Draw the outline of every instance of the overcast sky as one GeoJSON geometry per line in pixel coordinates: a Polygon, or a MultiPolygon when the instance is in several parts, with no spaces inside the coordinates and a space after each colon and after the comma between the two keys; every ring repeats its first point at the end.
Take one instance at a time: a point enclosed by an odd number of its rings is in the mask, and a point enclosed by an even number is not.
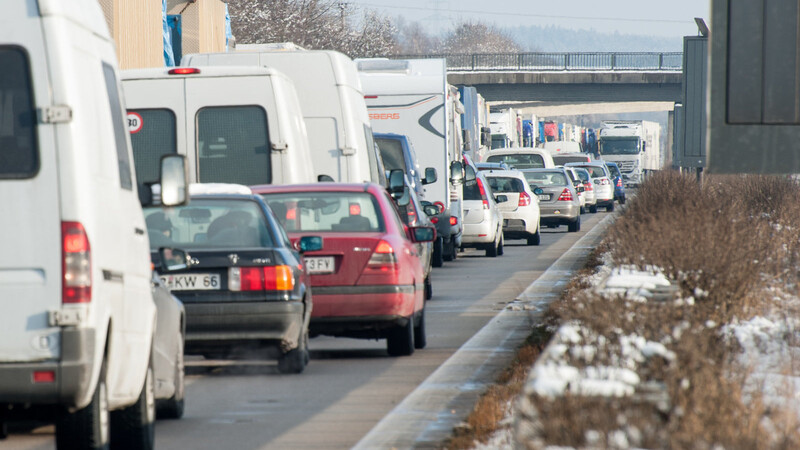
{"type": "Polygon", "coordinates": [[[548,25],[579,29],[593,29],[603,32],[618,32],[622,34],[641,34],[663,36],[684,36],[698,33],[693,17],[703,17],[708,24],[710,0],[542,0],[341,0],[346,3],[379,10],[391,16],[401,16],[410,21],[418,21],[430,32],[449,27],[452,23],[464,20],[478,20],[499,26],[548,25]]]}

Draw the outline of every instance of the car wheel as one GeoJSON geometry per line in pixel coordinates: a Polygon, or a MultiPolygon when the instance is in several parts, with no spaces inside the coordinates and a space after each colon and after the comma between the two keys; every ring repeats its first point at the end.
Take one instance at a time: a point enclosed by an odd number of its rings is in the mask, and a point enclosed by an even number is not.
{"type": "Polygon", "coordinates": [[[432,298],[433,292],[432,283],[430,279],[430,275],[429,275],[425,278],[424,283],[424,296],[425,300],[429,300],[432,298]]]}
{"type": "Polygon", "coordinates": [[[414,337],[415,333],[413,315],[408,318],[406,325],[396,327],[389,331],[387,338],[387,351],[390,356],[408,356],[413,354],[415,346],[414,343],[414,337]]]}
{"type": "Polygon", "coordinates": [[[110,424],[110,417],[108,408],[107,387],[105,380],[105,371],[102,370],[90,403],[83,409],[70,413],[65,413],[58,418],[56,424],[56,448],[61,449],[83,448],[99,450],[109,448],[110,424]]]}
{"type": "Polygon", "coordinates": [[[499,244],[497,240],[495,240],[495,241],[487,245],[485,252],[487,257],[498,257],[498,252],[497,254],[499,244]]]}
{"type": "Polygon", "coordinates": [[[540,245],[541,237],[540,229],[538,227],[535,233],[535,234],[528,236],[527,241],[527,245],[533,245],[537,246],[540,245]]]}
{"type": "Polygon", "coordinates": [[[298,374],[303,372],[309,360],[308,347],[308,334],[307,331],[299,341],[297,347],[281,355],[278,359],[278,369],[280,373],[287,374],[298,374]]]}
{"type": "Polygon", "coordinates": [[[502,234],[501,232],[500,239],[497,250],[497,255],[500,256],[504,254],[504,239],[502,234]]]}
{"type": "Polygon", "coordinates": [[[586,209],[585,206],[581,206],[580,209],[580,214],[584,214],[586,213],[586,209]]]}
{"type": "Polygon", "coordinates": [[[613,201],[606,207],[606,211],[609,212],[613,212],[615,208],[615,205],[613,201]]]}
{"type": "Polygon", "coordinates": [[[183,416],[185,407],[185,382],[184,359],[184,336],[180,331],[178,334],[178,342],[175,359],[174,368],[175,371],[173,383],[175,387],[174,395],[170,398],[158,404],[157,417],[160,419],[179,419],[183,416]]]}
{"type": "Polygon", "coordinates": [[[625,196],[621,196],[619,200],[620,204],[623,205],[624,205],[626,201],[626,197],[625,196]]]}
{"type": "Polygon", "coordinates": [[[455,245],[455,241],[452,237],[447,243],[443,243],[443,261],[453,261],[456,257],[457,250],[455,245]]]}
{"type": "Polygon", "coordinates": [[[421,349],[425,348],[426,344],[425,313],[425,308],[423,308],[420,313],[419,319],[414,328],[414,349],[421,349]]]}
{"type": "Polygon", "coordinates": [[[589,211],[594,214],[595,213],[597,213],[598,208],[596,204],[595,204],[591,206],[590,207],[589,211]]]}
{"type": "Polygon", "coordinates": [[[575,221],[568,224],[568,231],[571,232],[576,232],[580,231],[580,217],[578,217],[575,221]]]}
{"type": "Polygon", "coordinates": [[[444,262],[443,253],[443,237],[438,237],[434,242],[432,256],[432,267],[442,267],[444,262]]]}
{"type": "Polygon", "coordinates": [[[113,448],[130,449],[154,449],[155,421],[156,412],[155,407],[154,376],[151,362],[147,372],[143,388],[138,399],[134,404],[123,409],[111,413],[111,439],[113,443],[113,448]]]}

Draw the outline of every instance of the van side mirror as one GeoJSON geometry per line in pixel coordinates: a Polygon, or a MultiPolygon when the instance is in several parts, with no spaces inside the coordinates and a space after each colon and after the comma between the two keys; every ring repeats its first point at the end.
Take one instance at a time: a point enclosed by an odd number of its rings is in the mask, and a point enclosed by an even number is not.
{"type": "Polygon", "coordinates": [[[411,201],[410,189],[406,186],[404,186],[403,191],[400,195],[395,198],[393,195],[393,197],[398,207],[404,207],[408,205],[411,201]]]}
{"type": "Polygon", "coordinates": [[[312,251],[317,251],[322,250],[323,246],[323,240],[321,236],[304,236],[299,239],[298,245],[298,251],[301,253],[312,251]]]}
{"type": "Polygon", "coordinates": [[[389,178],[389,192],[392,196],[392,198],[396,199],[402,196],[405,185],[405,180],[403,171],[399,169],[394,169],[390,171],[389,178]]]}
{"type": "Polygon", "coordinates": [[[317,177],[318,182],[332,182],[336,181],[329,175],[323,174],[319,175],[317,177]]]}
{"type": "Polygon", "coordinates": [[[434,240],[436,236],[435,229],[434,227],[410,227],[411,232],[412,242],[430,242],[434,240]]]}
{"type": "Polygon", "coordinates": [[[455,185],[462,184],[464,180],[464,169],[463,164],[459,161],[452,161],[449,168],[450,170],[450,183],[455,185]]]}
{"type": "Polygon", "coordinates": [[[160,194],[162,206],[168,207],[184,205],[188,202],[188,173],[186,163],[186,159],[184,155],[171,154],[162,156],[160,173],[161,189],[160,194]]]}
{"type": "Polygon", "coordinates": [[[425,169],[425,176],[421,183],[424,185],[431,184],[437,181],[438,179],[438,174],[435,168],[431,167],[429,167],[425,169]]]}

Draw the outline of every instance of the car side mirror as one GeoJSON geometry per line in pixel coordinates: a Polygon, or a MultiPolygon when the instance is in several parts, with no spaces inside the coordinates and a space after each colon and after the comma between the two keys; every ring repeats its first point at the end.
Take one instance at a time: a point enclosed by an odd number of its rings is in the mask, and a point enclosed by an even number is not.
{"type": "Polygon", "coordinates": [[[466,182],[470,182],[475,181],[476,177],[476,172],[473,168],[473,167],[469,165],[465,167],[465,172],[464,181],[466,182]]]}
{"type": "Polygon", "coordinates": [[[459,161],[452,161],[449,168],[450,170],[450,183],[454,185],[462,184],[464,181],[464,168],[463,164],[459,161]]]}
{"type": "Polygon", "coordinates": [[[389,178],[389,186],[388,190],[392,197],[392,198],[397,199],[403,195],[405,185],[404,172],[399,169],[394,169],[390,171],[389,178]]]}
{"type": "Polygon", "coordinates": [[[508,201],[508,197],[505,195],[501,195],[503,194],[495,196],[495,201],[498,203],[503,203],[508,201]]]}
{"type": "Polygon", "coordinates": [[[533,189],[533,193],[537,195],[540,195],[544,193],[544,190],[538,187],[536,187],[533,189]]]}
{"type": "Polygon", "coordinates": [[[332,182],[336,181],[329,175],[323,174],[319,175],[317,177],[318,182],[332,182]]]}
{"type": "Polygon", "coordinates": [[[410,227],[411,233],[412,242],[430,242],[434,240],[436,236],[435,229],[434,227],[410,227]]]}
{"type": "Polygon", "coordinates": [[[434,216],[440,213],[439,208],[433,205],[424,205],[423,208],[424,213],[429,216],[434,216]]]}
{"type": "Polygon", "coordinates": [[[170,248],[166,247],[161,247],[158,252],[161,263],[159,269],[160,272],[172,272],[187,269],[189,265],[190,258],[187,252],[181,249],[170,248]]]}
{"type": "Polygon", "coordinates": [[[432,167],[429,167],[425,169],[425,176],[423,180],[422,179],[422,184],[425,185],[435,183],[438,179],[438,175],[436,169],[432,167]]]}
{"type": "Polygon", "coordinates": [[[580,193],[585,192],[585,188],[583,186],[579,185],[575,187],[576,191],[576,192],[580,193]]]}
{"type": "Polygon", "coordinates": [[[300,238],[298,245],[298,251],[301,253],[312,251],[317,251],[322,250],[323,246],[323,240],[321,236],[304,236],[300,238]]]}
{"type": "Polygon", "coordinates": [[[184,155],[171,154],[161,157],[160,180],[161,187],[160,194],[161,205],[167,207],[185,205],[188,201],[188,170],[186,164],[186,159],[184,155]]]}

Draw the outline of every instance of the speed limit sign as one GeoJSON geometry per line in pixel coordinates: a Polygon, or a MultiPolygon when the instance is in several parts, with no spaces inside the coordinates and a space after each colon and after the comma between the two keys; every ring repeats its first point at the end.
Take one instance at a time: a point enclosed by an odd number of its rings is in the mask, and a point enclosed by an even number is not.
{"type": "Polygon", "coordinates": [[[135,112],[127,112],[127,121],[128,125],[129,133],[132,134],[138,133],[142,129],[143,125],[143,121],[141,115],[135,112]]]}

